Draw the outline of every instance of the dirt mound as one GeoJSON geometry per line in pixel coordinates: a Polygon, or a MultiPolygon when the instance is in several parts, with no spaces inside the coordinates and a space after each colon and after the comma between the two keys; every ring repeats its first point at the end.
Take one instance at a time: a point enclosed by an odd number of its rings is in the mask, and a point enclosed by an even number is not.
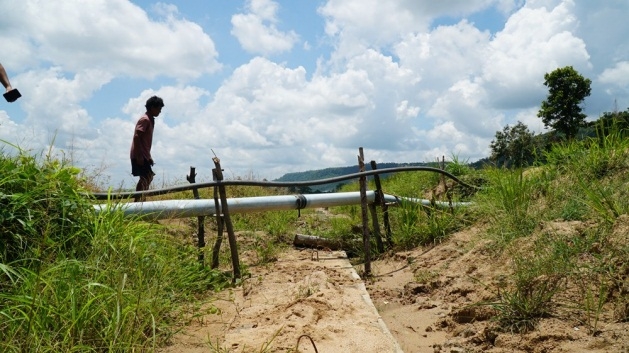
{"type": "MultiPolygon", "coordinates": [[[[462,352],[625,352],[629,351],[629,324],[615,322],[601,314],[598,333],[592,334],[577,317],[562,316],[561,311],[552,317],[541,319],[535,329],[525,334],[506,332],[500,329],[492,319],[497,314],[490,303],[495,302],[503,281],[510,270],[509,258],[494,258],[488,250],[487,241],[478,236],[483,229],[474,228],[452,235],[447,241],[428,250],[422,249],[396,254],[373,264],[375,277],[367,286],[371,297],[383,319],[405,353],[462,352]]],[[[574,227],[578,230],[581,224],[548,225],[568,231],[574,227]]]]}

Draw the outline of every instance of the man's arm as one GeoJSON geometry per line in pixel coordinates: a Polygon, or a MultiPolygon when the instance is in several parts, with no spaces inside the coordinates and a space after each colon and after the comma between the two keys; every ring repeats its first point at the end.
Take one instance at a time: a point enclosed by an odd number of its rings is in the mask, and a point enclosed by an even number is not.
{"type": "Polygon", "coordinates": [[[142,131],[140,131],[136,129],[134,132],[133,140],[134,150],[134,154],[133,158],[139,166],[144,164],[144,159],[142,149],[142,136],[141,138],[142,131]]]}
{"type": "Polygon", "coordinates": [[[4,68],[0,62],[0,82],[5,88],[7,93],[8,92],[12,90],[12,88],[8,76],[4,68]]]}

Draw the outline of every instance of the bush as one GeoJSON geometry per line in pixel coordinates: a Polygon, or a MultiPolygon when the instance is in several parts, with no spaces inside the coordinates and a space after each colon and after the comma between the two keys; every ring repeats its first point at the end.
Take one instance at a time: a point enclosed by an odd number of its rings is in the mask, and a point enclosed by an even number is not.
{"type": "Polygon", "coordinates": [[[21,151],[15,156],[8,156],[0,151],[0,168],[2,175],[0,182],[0,226],[3,230],[0,234],[0,262],[5,263],[33,258],[51,261],[61,254],[75,258],[85,257],[86,246],[90,241],[90,236],[83,227],[93,216],[93,211],[87,199],[82,194],[76,177],[80,171],[55,160],[47,159],[40,164],[37,159],[21,151]]]}

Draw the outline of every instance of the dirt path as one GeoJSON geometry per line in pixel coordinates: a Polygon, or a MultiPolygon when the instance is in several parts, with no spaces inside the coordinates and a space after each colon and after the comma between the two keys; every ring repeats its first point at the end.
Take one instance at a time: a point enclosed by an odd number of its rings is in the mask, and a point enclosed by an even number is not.
{"type": "Polygon", "coordinates": [[[315,352],[310,337],[319,352],[382,352],[401,353],[399,346],[384,324],[367,293],[363,282],[358,276],[343,252],[299,250],[292,249],[282,254],[279,260],[266,266],[251,269],[252,276],[240,287],[220,294],[222,298],[213,303],[221,311],[221,315],[207,315],[186,328],[164,352],[180,352],[189,353],[217,351],[217,346],[221,346],[219,352],[259,352],[268,346],[267,352],[295,352],[299,336],[306,335],[300,341],[299,352],[315,352]],[[214,350],[210,349],[209,339],[213,342],[214,350]]]}

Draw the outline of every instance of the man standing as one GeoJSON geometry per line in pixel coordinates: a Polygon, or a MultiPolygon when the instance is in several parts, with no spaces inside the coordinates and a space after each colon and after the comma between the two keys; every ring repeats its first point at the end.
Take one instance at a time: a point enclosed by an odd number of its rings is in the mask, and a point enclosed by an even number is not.
{"type": "MultiPolygon", "coordinates": [[[[139,176],[140,178],[136,187],[136,191],[143,191],[148,190],[154,174],[151,167],[154,163],[151,154],[152,140],[155,121],[155,117],[159,115],[164,104],[162,98],[155,96],[151,96],[146,103],[146,112],[138,121],[135,127],[133,139],[130,152],[132,171],[132,176],[139,176]]],[[[146,197],[138,195],[134,197],[134,202],[144,201],[146,197]]]]}

